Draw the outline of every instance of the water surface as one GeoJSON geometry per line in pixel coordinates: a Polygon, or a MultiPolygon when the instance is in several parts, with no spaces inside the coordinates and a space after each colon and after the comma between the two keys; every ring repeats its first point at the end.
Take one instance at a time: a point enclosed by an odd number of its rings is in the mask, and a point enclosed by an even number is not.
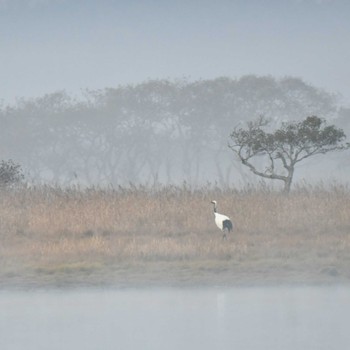
{"type": "Polygon", "coordinates": [[[215,349],[240,349],[249,350],[266,349],[291,350],[302,349],[309,350],[350,349],[350,296],[349,289],[344,287],[270,288],[147,289],[133,290],[100,290],[0,292],[0,349],[13,350],[48,350],[147,349],[151,350],[184,349],[198,350],[215,349]]]}

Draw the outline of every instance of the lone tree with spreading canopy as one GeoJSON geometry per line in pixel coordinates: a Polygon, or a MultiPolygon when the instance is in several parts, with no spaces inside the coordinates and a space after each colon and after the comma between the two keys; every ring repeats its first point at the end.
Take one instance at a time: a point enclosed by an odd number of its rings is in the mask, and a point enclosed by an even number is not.
{"type": "Polygon", "coordinates": [[[310,157],[320,154],[325,154],[329,152],[344,150],[350,148],[350,144],[345,142],[346,136],[343,130],[338,128],[333,125],[327,125],[326,120],[315,116],[309,116],[305,120],[298,122],[284,122],[279,129],[271,132],[266,131],[270,126],[270,121],[261,116],[257,120],[247,123],[247,128],[235,128],[230,136],[232,141],[229,145],[230,149],[236,153],[240,161],[252,171],[256,175],[265,178],[275,180],[280,180],[284,182],[284,192],[288,193],[290,191],[296,164],[310,157]],[[263,168],[259,168],[256,159],[263,156],[265,165],[263,168]]]}

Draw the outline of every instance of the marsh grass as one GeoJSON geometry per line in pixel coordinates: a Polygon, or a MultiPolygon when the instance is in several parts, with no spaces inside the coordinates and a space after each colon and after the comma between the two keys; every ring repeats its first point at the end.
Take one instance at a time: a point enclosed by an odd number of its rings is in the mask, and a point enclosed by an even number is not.
{"type": "Polygon", "coordinates": [[[87,189],[73,188],[65,189],[54,187],[23,188],[15,191],[2,191],[0,201],[0,261],[2,268],[0,275],[0,285],[50,285],[70,283],[103,284],[141,284],[204,283],[225,284],[277,282],[350,282],[350,190],[344,186],[300,186],[287,196],[266,188],[253,188],[221,190],[210,185],[193,191],[187,187],[136,187],[112,189],[91,188],[87,189]],[[219,211],[230,216],[236,227],[227,241],[222,241],[220,232],[214,224],[211,202],[212,198],[218,201],[219,211]]]}

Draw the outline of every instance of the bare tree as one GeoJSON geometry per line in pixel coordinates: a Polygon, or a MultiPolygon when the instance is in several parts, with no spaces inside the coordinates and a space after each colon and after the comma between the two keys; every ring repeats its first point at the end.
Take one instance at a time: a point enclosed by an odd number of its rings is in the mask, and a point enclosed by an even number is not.
{"type": "Polygon", "coordinates": [[[348,149],[350,144],[344,142],[346,137],[344,131],[332,125],[327,125],[326,121],[316,116],[311,116],[300,122],[283,122],[280,128],[272,132],[266,131],[270,124],[263,116],[252,122],[248,122],[246,129],[240,128],[236,128],[230,135],[232,142],[229,146],[237,155],[243,165],[247,166],[255,175],[265,178],[275,180],[279,180],[284,182],[284,191],[289,193],[291,186],[296,164],[312,156],[320,154],[348,149]],[[263,169],[259,169],[255,159],[263,156],[265,165],[263,169]]]}

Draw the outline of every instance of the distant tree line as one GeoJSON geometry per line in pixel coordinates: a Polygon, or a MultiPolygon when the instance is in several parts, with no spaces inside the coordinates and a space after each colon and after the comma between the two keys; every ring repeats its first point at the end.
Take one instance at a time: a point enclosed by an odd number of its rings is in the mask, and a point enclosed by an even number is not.
{"type": "MultiPolygon", "coordinates": [[[[259,77],[251,75],[238,79],[222,78],[192,82],[185,80],[174,81],[162,80],[148,81],[141,84],[84,92],[83,98],[76,99],[62,91],[31,99],[20,99],[13,105],[0,107],[0,159],[14,159],[24,167],[36,181],[48,181],[66,184],[80,183],[84,184],[167,183],[187,182],[191,184],[198,184],[208,181],[217,181],[222,187],[238,179],[243,182],[246,177],[238,162],[234,162],[232,153],[228,147],[229,136],[236,127],[259,116],[268,117],[276,127],[286,121],[302,119],[309,115],[316,115],[331,121],[340,116],[337,97],[295,78],[275,79],[271,77],[259,77]]],[[[349,112],[344,108],[343,116],[349,112]]]]}

